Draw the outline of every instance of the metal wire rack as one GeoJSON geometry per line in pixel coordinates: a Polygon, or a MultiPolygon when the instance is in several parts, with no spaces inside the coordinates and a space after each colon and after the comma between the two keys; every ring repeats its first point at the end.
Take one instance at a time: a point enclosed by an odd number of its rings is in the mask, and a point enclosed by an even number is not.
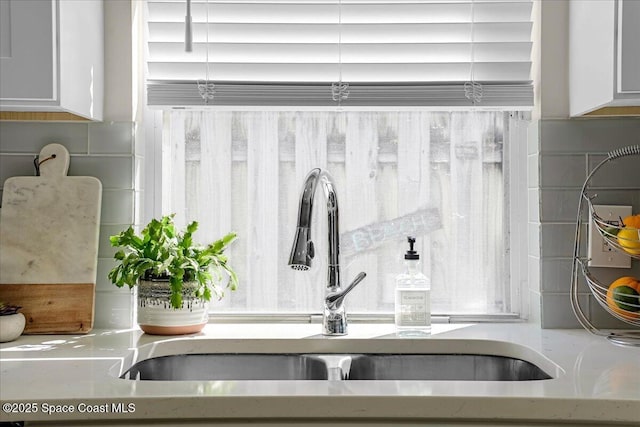
{"type": "Polygon", "coordinates": [[[640,347],[640,331],[603,331],[594,326],[585,314],[580,306],[578,295],[578,284],[580,275],[584,277],[589,288],[596,301],[610,314],[620,320],[636,327],[640,327],[640,295],[614,295],[613,289],[601,283],[589,269],[588,264],[589,259],[581,254],[581,244],[585,203],[587,208],[588,217],[593,219],[595,226],[606,242],[615,250],[625,254],[634,259],[640,259],[640,234],[629,233],[628,229],[623,233],[619,232],[625,228],[621,218],[619,222],[605,221],[596,214],[593,205],[593,200],[597,198],[597,194],[591,194],[589,188],[590,181],[600,168],[606,164],[620,158],[635,155],[640,155],[640,145],[632,145],[608,153],[607,157],[594,168],[584,182],[579,199],[576,226],[570,294],[572,308],[580,324],[587,330],[596,335],[605,336],[612,342],[616,344],[640,347]]]}

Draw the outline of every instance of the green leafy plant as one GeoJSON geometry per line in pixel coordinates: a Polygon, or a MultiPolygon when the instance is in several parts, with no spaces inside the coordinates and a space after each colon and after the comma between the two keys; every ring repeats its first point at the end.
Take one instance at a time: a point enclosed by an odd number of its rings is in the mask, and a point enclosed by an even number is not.
{"type": "Polygon", "coordinates": [[[235,290],[238,284],[237,275],[227,263],[228,259],[224,252],[228,245],[236,239],[236,233],[230,233],[218,240],[206,246],[195,245],[193,241],[193,233],[197,230],[198,224],[195,220],[189,224],[184,232],[178,232],[173,221],[174,215],[167,215],[158,220],[154,219],[137,236],[132,227],[110,238],[111,246],[123,248],[114,255],[119,264],[110,271],[108,276],[112,283],[119,287],[126,285],[131,288],[137,284],[139,279],[169,278],[171,290],[171,306],[179,309],[182,305],[182,289],[185,282],[197,282],[198,286],[195,292],[196,297],[209,301],[214,293],[220,300],[224,295],[224,288],[235,290]]]}
{"type": "Polygon", "coordinates": [[[0,301],[0,316],[6,316],[11,315],[19,313],[17,312],[23,307],[8,304],[2,301],[0,301]]]}

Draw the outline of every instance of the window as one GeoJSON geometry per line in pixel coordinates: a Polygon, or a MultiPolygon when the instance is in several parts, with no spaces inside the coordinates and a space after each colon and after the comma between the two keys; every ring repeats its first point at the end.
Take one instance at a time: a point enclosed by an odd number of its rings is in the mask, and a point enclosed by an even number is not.
{"type": "Polygon", "coordinates": [[[305,176],[313,166],[327,168],[336,181],[340,211],[342,282],[348,282],[361,270],[369,275],[350,297],[349,312],[393,312],[394,276],[401,271],[407,235],[417,236],[424,272],[432,279],[432,309],[434,313],[492,314],[517,311],[511,288],[507,237],[509,202],[506,189],[505,136],[514,120],[505,112],[434,112],[422,111],[396,112],[180,111],[164,113],[169,128],[163,149],[164,176],[170,196],[164,199],[163,211],[177,213],[178,223],[197,219],[201,225],[199,239],[207,242],[233,229],[241,236],[229,253],[240,278],[240,288],[215,305],[216,311],[247,312],[318,312],[326,279],[326,212],[324,196],[319,190],[314,209],[313,240],[317,248],[313,268],[307,272],[293,271],[287,264],[295,229],[300,190],[305,176]]]}
{"type": "Polygon", "coordinates": [[[432,280],[432,309],[434,313],[487,315],[519,312],[521,261],[513,259],[522,249],[514,243],[514,212],[519,212],[523,190],[512,181],[513,153],[519,151],[524,127],[521,112],[532,106],[533,92],[529,78],[531,42],[531,0],[421,0],[401,1],[365,0],[255,0],[248,2],[229,0],[193,0],[193,53],[184,52],[184,1],[148,0],[147,105],[163,109],[161,185],[162,207],[155,214],[176,212],[178,223],[196,219],[200,224],[199,239],[207,242],[233,229],[240,235],[229,254],[240,279],[240,288],[215,305],[216,312],[289,313],[319,313],[326,279],[326,214],[321,190],[316,196],[312,234],[317,254],[310,272],[296,272],[287,265],[295,228],[300,191],[305,175],[314,167],[327,168],[336,181],[340,211],[342,282],[347,285],[360,270],[368,276],[349,298],[349,313],[392,313],[395,275],[401,271],[407,235],[416,235],[424,271],[432,280]]]}

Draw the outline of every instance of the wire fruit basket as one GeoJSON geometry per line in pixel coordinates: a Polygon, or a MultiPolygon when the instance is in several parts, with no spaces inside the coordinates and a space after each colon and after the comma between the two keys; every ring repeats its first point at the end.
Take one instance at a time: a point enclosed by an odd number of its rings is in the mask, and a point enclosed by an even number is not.
{"type": "Polygon", "coordinates": [[[589,218],[593,219],[593,224],[606,243],[614,250],[622,253],[636,260],[640,260],[640,229],[636,227],[627,227],[622,219],[611,221],[604,220],[595,212],[593,200],[597,198],[597,194],[590,194],[589,185],[592,178],[602,166],[619,158],[636,155],[640,155],[640,145],[633,145],[609,152],[606,158],[593,169],[586,179],[583,185],[578,206],[574,247],[571,286],[571,304],[575,315],[581,325],[590,332],[596,335],[605,336],[613,343],[632,346],[640,346],[640,331],[603,331],[594,326],[585,314],[580,306],[578,296],[578,285],[580,276],[583,276],[592,294],[601,307],[614,317],[626,323],[636,327],[640,327],[640,279],[628,276],[619,278],[610,285],[604,284],[590,271],[588,265],[589,259],[581,254],[581,243],[583,228],[583,211],[586,203],[589,218]]]}

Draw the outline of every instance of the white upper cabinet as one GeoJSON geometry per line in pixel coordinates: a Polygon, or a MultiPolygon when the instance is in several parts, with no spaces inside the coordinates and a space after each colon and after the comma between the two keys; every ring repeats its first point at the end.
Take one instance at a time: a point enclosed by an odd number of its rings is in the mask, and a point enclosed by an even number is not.
{"type": "Polygon", "coordinates": [[[606,113],[615,115],[617,111],[627,114],[638,114],[640,110],[640,0],[595,0],[591,1],[570,1],[570,71],[569,75],[570,93],[570,116],[606,113]],[[627,107],[620,109],[612,109],[606,107],[627,107]]]}
{"type": "Polygon", "coordinates": [[[102,0],[1,0],[0,5],[0,111],[65,112],[91,120],[102,120],[103,110],[104,62],[104,16],[102,0]]]}

